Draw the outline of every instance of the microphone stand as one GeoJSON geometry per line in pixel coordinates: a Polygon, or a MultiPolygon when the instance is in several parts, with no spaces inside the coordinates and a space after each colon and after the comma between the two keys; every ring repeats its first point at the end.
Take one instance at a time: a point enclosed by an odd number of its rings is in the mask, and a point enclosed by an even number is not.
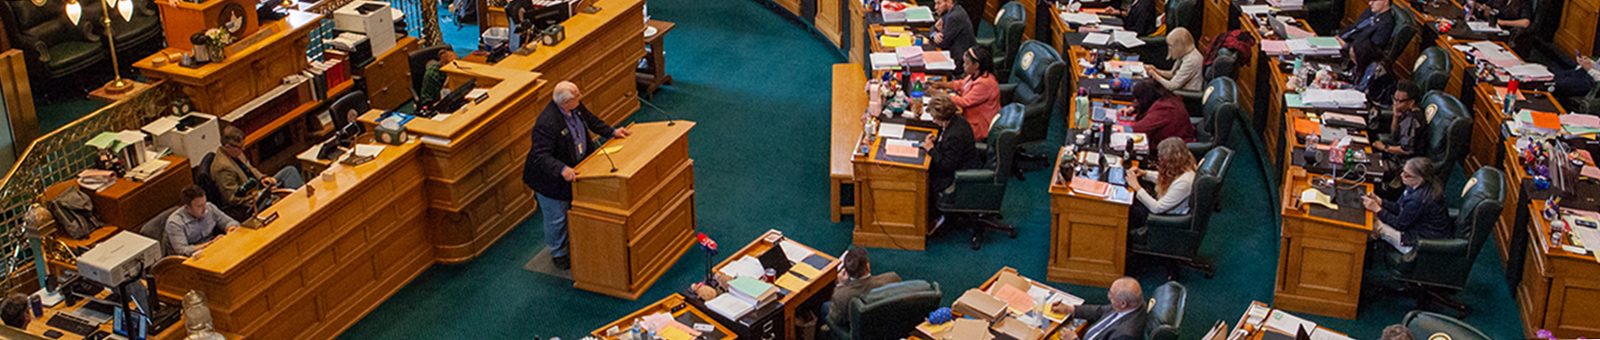
{"type": "Polygon", "coordinates": [[[642,103],[654,109],[659,112],[668,119],[668,126],[675,126],[675,121],[671,115],[664,110],[644,99],[641,97],[637,99],[642,103]]]}
{"type": "MultiPolygon", "coordinates": [[[[606,158],[611,167],[609,172],[614,173],[618,171],[618,170],[614,163],[614,162],[605,147],[602,146],[600,149],[601,152],[606,158]]],[[[669,127],[670,125],[673,123],[669,123],[669,127]]]]}

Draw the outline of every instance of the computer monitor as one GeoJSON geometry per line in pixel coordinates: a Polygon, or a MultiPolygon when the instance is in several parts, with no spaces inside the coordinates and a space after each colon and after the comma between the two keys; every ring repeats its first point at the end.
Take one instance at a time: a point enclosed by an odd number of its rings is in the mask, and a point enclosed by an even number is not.
{"type": "Polygon", "coordinates": [[[472,78],[443,97],[438,100],[434,105],[423,110],[418,110],[418,116],[428,117],[432,117],[440,113],[451,113],[459,109],[466,104],[466,95],[476,87],[477,78],[472,78]]]}
{"type": "Polygon", "coordinates": [[[774,243],[771,248],[759,256],[758,259],[762,264],[764,268],[775,270],[775,276],[781,276],[791,270],[792,264],[788,259],[782,247],[781,243],[774,243]]]}

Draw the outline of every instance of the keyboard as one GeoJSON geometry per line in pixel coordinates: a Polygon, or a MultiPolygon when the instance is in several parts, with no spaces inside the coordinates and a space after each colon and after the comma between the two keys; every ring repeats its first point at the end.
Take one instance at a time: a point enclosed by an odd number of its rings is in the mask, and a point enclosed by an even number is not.
{"type": "Polygon", "coordinates": [[[76,317],[63,313],[58,313],[45,322],[47,325],[61,330],[80,335],[87,335],[92,333],[98,329],[97,325],[91,324],[76,317]]]}

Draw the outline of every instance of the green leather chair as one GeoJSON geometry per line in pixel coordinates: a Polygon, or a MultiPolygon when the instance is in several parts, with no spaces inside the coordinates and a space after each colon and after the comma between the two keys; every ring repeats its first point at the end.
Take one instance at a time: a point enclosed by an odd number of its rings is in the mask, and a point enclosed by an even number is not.
{"type": "Polygon", "coordinates": [[[1411,256],[1404,255],[1390,247],[1380,247],[1385,251],[1383,258],[1394,279],[1411,287],[1419,301],[1419,306],[1437,305],[1455,310],[1459,316],[1464,316],[1470,308],[1450,296],[1459,291],[1467,282],[1475,260],[1496,223],[1505,204],[1505,174],[1498,169],[1491,167],[1480,167],[1469,181],[1472,185],[1465,190],[1453,220],[1454,231],[1452,237],[1447,239],[1419,239],[1411,256]]]}
{"type": "Polygon", "coordinates": [[[107,54],[100,35],[104,33],[103,26],[97,30],[93,21],[80,18],[80,23],[76,25],[70,22],[65,14],[63,1],[49,1],[43,6],[35,6],[28,0],[6,0],[5,4],[11,16],[6,31],[10,34],[13,47],[23,51],[30,74],[37,79],[54,79],[61,78],[96,64],[105,59],[107,54]]]}
{"type": "Polygon", "coordinates": [[[971,248],[975,250],[980,249],[983,235],[988,230],[1008,231],[1013,239],[1018,235],[1015,228],[1002,222],[1001,210],[1007,185],[1013,174],[1014,159],[1019,151],[1015,144],[1019,129],[1024,121],[1024,115],[1019,104],[1013,104],[1003,108],[990,128],[986,145],[993,155],[987,160],[985,168],[956,171],[953,184],[938,195],[937,207],[953,219],[947,222],[973,229],[971,248]]]}
{"type": "Polygon", "coordinates": [[[1242,120],[1236,83],[1233,79],[1224,77],[1213,79],[1209,82],[1204,92],[1207,96],[1203,99],[1200,111],[1202,115],[1196,123],[1196,142],[1188,143],[1189,149],[1198,157],[1209,151],[1216,146],[1225,146],[1229,145],[1234,127],[1238,122],[1242,120]]]}
{"type": "MultiPolygon", "coordinates": [[[[158,9],[152,0],[131,0],[134,8],[130,19],[125,20],[116,12],[114,0],[110,4],[112,11],[112,24],[114,39],[120,62],[131,63],[136,60],[127,58],[142,58],[152,53],[164,44],[163,28],[158,9]]],[[[103,22],[104,14],[99,0],[83,0],[83,14],[82,21],[91,21],[95,33],[103,36],[105,32],[103,22]]]]}
{"type": "Polygon", "coordinates": [[[1402,323],[1411,331],[1414,339],[1429,339],[1435,334],[1443,333],[1453,340],[1493,340],[1488,336],[1471,325],[1455,318],[1435,313],[1423,311],[1411,311],[1404,318],[1402,323]]]}
{"type": "MultiPolygon", "coordinates": [[[[1391,5],[1390,14],[1394,17],[1395,27],[1388,46],[1385,51],[1384,59],[1385,65],[1391,65],[1411,44],[1419,29],[1417,15],[1403,6],[1397,6],[1391,5]]],[[[1407,1],[1405,0],[1395,0],[1398,1],[1407,1]]]]}
{"type": "MultiPolygon", "coordinates": [[[[1021,103],[1024,107],[1024,116],[1016,142],[1017,147],[1025,149],[1044,143],[1048,135],[1051,117],[1056,111],[1062,84],[1070,80],[1066,76],[1068,68],[1063,59],[1055,49],[1048,44],[1035,40],[1029,40],[1022,43],[1017,52],[1007,83],[1000,85],[1002,104],[1021,103]]],[[[1038,164],[1048,168],[1044,156],[1023,153],[1024,160],[1031,165],[1038,164]]],[[[1014,175],[1022,179],[1021,171],[1014,171],[1014,175]]]]}
{"type": "Polygon", "coordinates": [[[847,330],[833,325],[828,325],[826,334],[834,340],[894,340],[904,338],[933,311],[940,308],[942,294],[937,283],[932,283],[922,280],[911,280],[884,285],[851,300],[850,317],[852,328],[847,330]]]}
{"type": "Polygon", "coordinates": [[[997,66],[994,71],[997,81],[1009,82],[1010,66],[1022,42],[1026,21],[1026,5],[1016,1],[1010,1],[1003,6],[994,23],[995,36],[991,38],[978,38],[976,44],[989,46],[992,52],[993,64],[997,66]]]}
{"type": "Polygon", "coordinates": [[[1304,18],[1315,32],[1333,32],[1333,34],[1324,34],[1329,36],[1336,35],[1341,27],[1345,9],[1345,0],[1305,0],[1303,5],[1304,13],[1330,13],[1333,15],[1311,15],[1304,18]]]}
{"type": "Polygon", "coordinates": [[[1447,85],[1453,71],[1453,66],[1445,50],[1437,46],[1433,46],[1425,49],[1421,52],[1412,69],[1413,82],[1423,91],[1443,91],[1447,85]]]}
{"type": "Polygon", "coordinates": [[[1217,51],[1217,55],[1213,59],[1212,65],[1206,68],[1203,73],[1203,77],[1206,81],[1210,81],[1220,77],[1234,77],[1237,69],[1235,64],[1239,56],[1237,51],[1229,48],[1222,48],[1217,51]]]}
{"type": "Polygon", "coordinates": [[[1151,295],[1153,301],[1148,305],[1144,340],[1177,340],[1180,329],[1183,315],[1186,308],[1186,287],[1178,282],[1170,281],[1157,287],[1151,295]]]}
{"type": "Polygon", "coordinates": [[[1428,91],[1422,98],[1418,105],[1424,113],[1434,112],[1429,119],[1429,139],[1425,154],[1428,158],[1445,171],[1450,171],[1454,165],[1462,161],[1468,152],[1472,123],[1472,119],[1465,106],[1455,97],[1441,91],[1428,91]]]}
{"type": "Polygon", "coordinates": [[[1150,214],[1146,225],[1129,231],[1129,243],[1133,253],[1162,259],[1166,264],[1169,278],[1177,278],[1178,266],[1191,268],[1202,271],[1208,279],[1216,274],[1211,264],[1200,257],[1198,252],[1207,232],[1212,213],[1217,211],[1224,179],[1231,162],[1234,151],[1224,146],[1217,146],[1208,152],[1197,167],[1190,198],[1190,208],[1188,213],[1180,215],[1150,214]]]}

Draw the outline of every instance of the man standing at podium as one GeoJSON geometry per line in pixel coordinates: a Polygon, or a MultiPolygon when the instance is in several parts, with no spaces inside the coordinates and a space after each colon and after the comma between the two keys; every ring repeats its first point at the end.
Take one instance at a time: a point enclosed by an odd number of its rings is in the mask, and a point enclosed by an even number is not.
{"type": "Polygon", "coordinates": [[[526,158],[523,173],[523,182],[534,191],[543,216],[544,241],[551,254],[553,263],[556,267],[564,270],[571,268],[568,245],[567,214],[573,198],[571,182],[575,180],[578,174],[573,168],[600,146],[588,133],[616,138],[625,138],[632,133],[623,127],[612,128],[592,113],[581,103],[582,95],[577,85],[569,81],[563,81],[555,85],[552,100],[544,109],[538,117],[532,131],[532,145],[526,158]]]}

